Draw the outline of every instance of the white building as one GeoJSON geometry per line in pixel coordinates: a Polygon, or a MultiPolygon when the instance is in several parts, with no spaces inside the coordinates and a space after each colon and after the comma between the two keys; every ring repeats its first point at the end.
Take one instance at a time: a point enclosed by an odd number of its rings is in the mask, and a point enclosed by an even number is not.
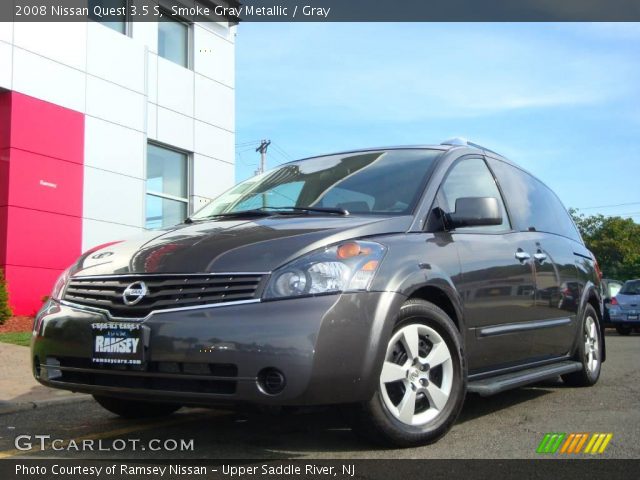
{"type": "Polygon", "coordinates": [[[47,295],[57,275],[82,252],[97,245],[134,235],[145,229],[178,223],[204,202],[234,184],[235,113],[234,108],[234,55],[235,27],[226,23],[177,21],[147,22],[0,23],[0,268],[5,270],[15,314],[30,314],[39,307],[42,296],[47,295]]]}

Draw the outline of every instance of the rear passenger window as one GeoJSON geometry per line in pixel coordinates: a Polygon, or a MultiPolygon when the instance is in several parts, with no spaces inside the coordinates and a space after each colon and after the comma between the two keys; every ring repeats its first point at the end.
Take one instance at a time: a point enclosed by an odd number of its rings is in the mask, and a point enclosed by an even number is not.
{"type": "Polygon", "coordinates": [[[440,207],[447,212],[455,211],[456,199],[466,197],[493,197],[497,199],[500,205],[503,220],[501,225],[461,228],[456,231],[475,231],[479,229],[493,231],[503,231],[509,229],[509,221],[499,189],[492,174],[483,160],[479,158],[462,159],[452,167],[443,183],[439,193],[440,207]]]}
{"type": "Polygon", "coordinates": [[[496,175],[505,197],[516,229],[522,231],[532,230],[557,234],[582,242],[579,234],[568,213],[556,195],[541,182],[522,170],[499,160],[489,159],[490,164],[496,175]]]}

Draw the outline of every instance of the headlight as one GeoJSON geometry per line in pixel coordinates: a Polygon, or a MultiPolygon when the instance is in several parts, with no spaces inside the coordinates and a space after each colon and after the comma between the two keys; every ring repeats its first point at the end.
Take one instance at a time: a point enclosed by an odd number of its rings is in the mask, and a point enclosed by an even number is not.
{"type": "Polygon", "coordinates": [[[384,246],[374,242],[364,241],[351,241],[322,249],[306,255],[275,271],[265,291],[264,298],[269,299],[302,296],[326,293],[367,290],[377,270],[386,250],[384,246]]]}
{"type": "Polygon", "coordinates": [[[52,298],[56,300],[61,300],[63,296],[68,282],[70,277],[70,268],[66,269],[59,277],[54,285],[51,295],[51,299],[52,298]]]}

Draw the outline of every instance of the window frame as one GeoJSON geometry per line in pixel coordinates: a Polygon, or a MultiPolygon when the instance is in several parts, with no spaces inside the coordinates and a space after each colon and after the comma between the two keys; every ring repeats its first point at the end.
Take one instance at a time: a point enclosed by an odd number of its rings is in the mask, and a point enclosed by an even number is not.
{"type": "Polygon", "coordinates": [[[424,230],[434,234],[434,231],[428,230],[428,226],[432,224],[431,217],[434,213],[435,208],[439,206],[443,199],[442,189],[454,168],[463,161],[475,159],[482,161],[493,179],[499,194],[500,198],[498,199],[502,204],[506,217],[507,224],[505,229],[499,230],[492,230],[485,226],[480,226],[466,227],[459,229],[450,230],[446,228],[443,221],[440,222],[443,228],[441,231],[462,234],[474,234],[501,235],[514,232],[514,226],[512,221],[512,217],[501,186],[495,173],[484,155],[474,154],[468,154],[456,158],[447,169],[438,186],[424,221],[424,230]]]}
{"type": "Polygon", "coordinates": [[[133,34],[133,23],[131,12],[131,6],[133,6],[133,0],[125,0],[124,3],[125,9],[124,28],[124,32],[121,32],[112,28],[107,25],[107,23],[114,23],[112,22],[101,21],[98,19],[91,19],[92,21],[120,34],[130,38],[132,38],[133,34]]]}
{"type": "Polygon", "coordinates": [[[158,20],[158,38],[156,48],[159,58],[162,58],[174,64],[192,71],[194,70],[194,30],[193,23],[187,19],[173,14],[164,7],[160,7],[159,10],[162,15],[169,19],[164,21],[171,21],[183,24],[187,27],[186,61],[186,65],[183,65],[163,56],[160,54],[159,35],[159,31],[160,25],[163,21],[164,20],[158,20]]]}
{"type": "Polygon", "coordinates": [[[193,192],[193,153],[173,146],[154,141],[148,141],[145,150],[145,169],[144,176],[145,190],[144,195],[143,224],[145,229],[150,230],[147,226],[147,196],[149,195],[157,198],[176,201],[186,204],[186,213],[189,217],[193,212],[193,204],[192,200],[193,192]],[[153,146],[158,148],[175,152],[185,156],[186,166],[185,181],[186,185],[186,197],[181,197],[166,193],[153,190],[148,190],[147,186],[148,176],[148,156],[149,146],[153,146]]]}

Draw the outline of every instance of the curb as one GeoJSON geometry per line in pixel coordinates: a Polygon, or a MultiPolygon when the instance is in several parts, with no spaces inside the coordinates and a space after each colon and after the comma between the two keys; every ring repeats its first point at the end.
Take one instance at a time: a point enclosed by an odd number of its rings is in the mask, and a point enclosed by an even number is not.
{"type": "Polygon", "coordinates": [[[93,400],[92,396],[83,394],[78,396],[74,395],[60,398],[48,399],[26,402],[18,402],[16,403],[8,401],[0,401],[0,415],[3,415],[17,413],[23,411],[52,406],[85,402],[93,400]]]}

